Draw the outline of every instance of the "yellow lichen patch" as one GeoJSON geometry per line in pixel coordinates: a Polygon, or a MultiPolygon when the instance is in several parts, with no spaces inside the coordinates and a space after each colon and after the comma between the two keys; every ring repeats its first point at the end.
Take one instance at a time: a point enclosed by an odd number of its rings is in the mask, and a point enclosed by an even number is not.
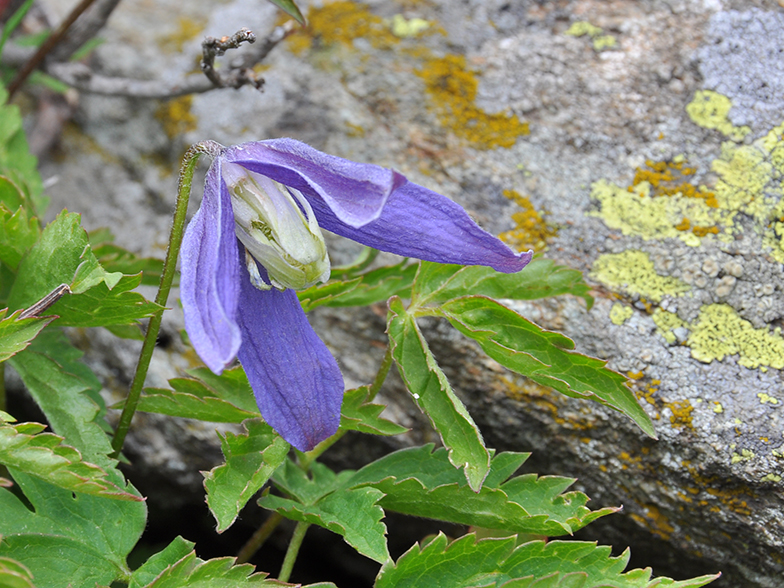
{"type": "Polygon", "coordinates": [[[591,272],[592,277],[607,286],[630,295],[638,295],[659,303],[665,295],[677,296],[689,291],[689,285],[676,278],[657,275],[652,262],[645,252],[630,249],[618,254],[605,254],[601,256],[594,262],[591,272]]]}
{"type": "Polygon", "coordinates": [[[514,228],[499,235],[502,240],[519,251],[525,251],[531,249],[539,251],[546,249],[547,242],[557,234],[557,230],[546,222],[542,216],[533,206],[529,199],[512,190],[504,190],[503,195],[507,198],[512,200],[523,209],[512,214],[512,220],[516,223],[514,228]]]}
{"type": "Polygon", "coordinates": [[[528,123],[519,120],[517,116],[502,113],[490,114],[477,107],[474,103],[477,94],[478,82],[475,73],[469,69],[464,56],[447,54],[445,57],[429,59],[417,73],[424,83],[432,108],[437,114],[442,125],[450,129],[455,135],[464,139],[477,149],[508,148],[514,145],[518,137],[530,134],[528,123]]]}
{"type": "Polygon", "coordinates": [[[365,38],[376,48],[387,48],[400,41],[394,34],[384,19],[372,13],[368,6],[350,1],[338,1],[326,4],[319,8],[311,8],[307,16],[308,26],[299,30],[288,38],[287,43],[288,48],[297,55],[309,49],[315,43],[325,46],[341,44],[350,46],[356,38],[365,38]]]}
{"type": "Polygon", "coordinates": [[[755,457],[755,454],[751,450],[745,449],[741,449],[740,453],[733,452],[731,458],[731,463],[734,464],[746,461],[749,461],[755,457]]]}
{"type": "Polygon", "coordinates": [[[159,45],[163,51],[174,53],[181,53],[185,44],[191,40],[197,38],[207,24],[206,20],[197,20],[184,16],[180,16],[177,20],[177,29],[170,34],[160,38],[159,45]]]}
{"type": "Polygon", "coordinates": [[[768,482],[768,481],[777,483],[781,481],[782,477],[778,475],[771,473],[769,473],[761,478],[760,481],[763,482],[768,482]]]}
{"type": "Polygon", "coordinates": [[[716,359],[720,361],[727,355],[739,355],[738,363],[748,368],[765,368],[769,366],[778,369],[784,368],[784,341],[778,328],[772,334],[765,328],[755,329],[750,322],[741,318],[733,308],[725,304],[703,305],[697,320],[691,324],[692,331],[686,343],[691,349],[692,357],[707,364],[716,359]]]}
{"type": "Polygon", "coordinates": [[[765,219],[776,202],[768,202],[763,193],[772,180],[773,166],[769,160],[769,154],[756,145],[746,145],[738,146],[731,143],[723,143],[721,156],[712,162],[712,168],[720,177],[716,184],[715,191],[720,207],[732,211],[740,211],[761,220],[765,219]]]}
{"type": "Polygon", "coordinates": [[[644,505],[640,505],[643,509],[643,516],[632,512],[630,515],[635,521],[649,529],[664,540],[668,540],[675,529],[661,513],[657,507],[653,505],[644,505]]]}
{"type": "Polygon", "coordinates": [[[625,236],[639,236],[645,239],[679,238],[692,247],[700,244],[699,238],[692,232],[686,232],[691,226],[712,226],[716,224],[716,214],[705,198],[685,196],[681,191],[673,194],[652,195],[654,188],[650,182],[646,181],[624,188],[602,179],[592,183],[591,197],[600,204],[600,211],[587,213],[601,218],[611,228],[621,230],[625,236]]]}
{"type": "Polygon", "coordinates": [[[577,37],[586,36],[591,38],[594,50],[598,52],[617,46],[617,40],[614,36],[604,34],[603,29],[588,22],[584,21],[578,21],[573,23],[564,34],[577,37]]]}
{"type": "Polygon", "coordinates": [[[741,140],[751,131],[748,126],[736,127],[729,121],[728,115],[732,105],[731,100],[727,97],[714,91],[706,90],[696,92],[693,100],[686,107],[686,112],[694,123],[704,128],[717,130],[723,134],[737,141],[741,140]]]}
{"type": "Polygon", "coordinates": [[[691,412],[695,409],[694,408],[689,400],[685,399],[686,400],[671,402],[664,402],[663,405],[671,410],[670,421],[674,429],[683,427],[693,429],[691,412]]]}
{"type": "Polygon", "coordinates": [[[714,401],[714,405],[713,410],[714,413],[720,414],[724,412],[724,409],[721,403],[717,401],[714,401]]]}
{"type": "Polygon", "coordinates": [[[659,196],[671,196],[680,195],[690,198],[702,198],[710,208],[717,208],[719,205],[714,193],[710,191],[704,186],[698,187],[685,180],[696,173],[696,168],[689,167],[685,157],[679,156],[670,161],[646,161],[646,168],[637,168],[632,185],[626,190],[633,191],[633,187],[647,181],[651,186],[649,195],[654,197],[659,196]]]}
{"type": "Polygon", "coordinates": [[[629,306],[628,306],[615,302],[612,307],[609,314],[612,323],[619,326],[626,322],[634,313],[633,309],[629,306]]]}
{"type": "Polygon", "coordinates": [[[778,399],[760,391],[757,396],[762,404],[774,404],[774,405],[779,403],[778,399]]]}
{"type": "Polygon", "coordinates": [[[657,333],[663,337],[668,344],[673,344],[678,340],[673,331],[677,328],[685,327],[688,325],[674,313],[666,311],[658,307],[653,313],[652,318],[657,327],[657,333]]]}
{"type": "Polygon", "coordinates": [[[191,111],[193,99],[193,95],[187,95],[164,102],[156,110],[156,117],[163,127],[165,133],[171,139],[193,130],[197,129],[197,120],[191,111]]]}

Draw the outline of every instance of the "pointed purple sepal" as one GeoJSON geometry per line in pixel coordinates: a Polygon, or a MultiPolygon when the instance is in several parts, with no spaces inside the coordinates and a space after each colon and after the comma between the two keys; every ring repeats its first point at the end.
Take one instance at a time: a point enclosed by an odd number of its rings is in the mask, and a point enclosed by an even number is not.
{"type": "Polygon", "coordinates": [[[308,451],[337,431],[340,421],[340,411],[344,389],[343,378],[335,359],[311,327],[293,290],[279,291],[275,289],[260,291],[251,285],[247,270],[242,266],[241,293],[238,318],[242,336],[239,358],[246,372],[262,416],[285,440],[301,451],[308,451]]]}
{"type": "Polygon", "coordinates": [[[214,373],[219,374],[236,358],[241,341],[241,334],[236,320],[240,283],[237,242],[234,231],[234,218],[230,200],[226,187],[220,176],[220,158],[216,158],[207,174],[203,200],[200,208],[187,227],[181,247],[181,276],[180,287],[186,330],[196,351],[204,362],[214,373]]]}

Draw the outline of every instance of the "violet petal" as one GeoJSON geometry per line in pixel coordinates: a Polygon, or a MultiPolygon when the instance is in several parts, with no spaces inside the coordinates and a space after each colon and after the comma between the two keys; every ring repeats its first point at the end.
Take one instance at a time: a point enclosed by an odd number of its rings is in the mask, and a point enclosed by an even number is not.
{"type": "Polygon", "coordinates": [[[390,194],[406,181],[402,175],[392,170],[375,165],[355,162],[323,153],[303,143],[290,139],[276,139],[264,141],[246,143],[229,148],[223,155],[225,159],[299,190],[309,196],[309,200],[322,199],[341,222],[354,226],[361,226],[379,217],[390,194]]]}
{"type": "Polygon", "coordinates": [[[337,431],[340,421],[340,411],[344,389],[343,378],[335,359],[311,327],[293,290],[280,291],[275,289],[260,291],[251,285],[246,269],[243,264],[238,318],[242,336],[239,358],[244,368],[265,421],[293,446],[302,451],[308,451],[337,431]]]}
{"type": "Polygon", "coordinates": [[[207,174],[203,200],[200,208],[187,227],[181,247],[181,272],[180,289],[186,329],[195,350],[204,362],[214,373],[219,374],[235,359],[241,342],[240,331],[236,321],[239,292],[240,268],[238,261],[237,242],[234,230],[234,219],[230,199],[220,173],[220,158],[216,158],[207,174]]]}

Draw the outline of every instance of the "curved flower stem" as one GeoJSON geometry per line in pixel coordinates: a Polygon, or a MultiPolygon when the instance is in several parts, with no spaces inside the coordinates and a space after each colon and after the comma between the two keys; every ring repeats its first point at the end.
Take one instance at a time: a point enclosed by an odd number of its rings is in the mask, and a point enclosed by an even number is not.
{"type": "Polygon", "coordinates": [[[112,441],[113,457],[119,456],[137,406],[155,346],[163,315],[175,273],[177,260],[184,231],[190,193],[195,169],[200,156],[206,154],[216,157],[224,147],[212,141],[205,141],[194,145],[185,154],[180,171],[178,186],[178,193],[173,222],[159,288],[155,302],[161,307],[150,319],[134,378],[112,441]]]}
{"type": "Polygon", "coordinates": [[[281,522],[284,517],[277,512],[273,512],[256,531],[240,550],[237,555],[236,560],[236,564],[246,563],[262,546],[281,522]]]}
{"type": "Polygon", "coordinates": [[[282,565],[278,580],[282,582],[288,582],[301,545],[307,531],[311,523],[298,522],[291,539],[282,565]]]}
{"type": "Polygon", "coordinates": [[[393,363],[392,346],[388,341],[386,352],[373,383],[370,386],[367,401],[373,400],[380,390],[380,389],[387,377],[393,363]]]}

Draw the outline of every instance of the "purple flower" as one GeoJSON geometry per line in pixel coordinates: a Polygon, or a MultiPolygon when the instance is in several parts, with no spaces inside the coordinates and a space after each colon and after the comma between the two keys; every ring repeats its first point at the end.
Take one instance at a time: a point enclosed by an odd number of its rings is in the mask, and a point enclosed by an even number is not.
{"type": "Polygon", "coordinates": [[[263,418],[293,446],[305,452],[337,431],[344,386],[338,364],[307,322],[294,291],[329,278],[329,261],[319,227],[374,248],[404,256],[444,263],[490,266],[504,273],[518,272],[530,261],[532,253],[516,253],[474,223],[460,206],[443,196],[411,182],[397,172],[374,165],[357,163],[322,153],[290,138],[247,143],[225,149],[213,162],[207,174],[202,205],[186,229],[181,252],[181,295],[187,331],[197,353],[211,370],[218,375],[238,357],[245,369],[263,418]]]}

